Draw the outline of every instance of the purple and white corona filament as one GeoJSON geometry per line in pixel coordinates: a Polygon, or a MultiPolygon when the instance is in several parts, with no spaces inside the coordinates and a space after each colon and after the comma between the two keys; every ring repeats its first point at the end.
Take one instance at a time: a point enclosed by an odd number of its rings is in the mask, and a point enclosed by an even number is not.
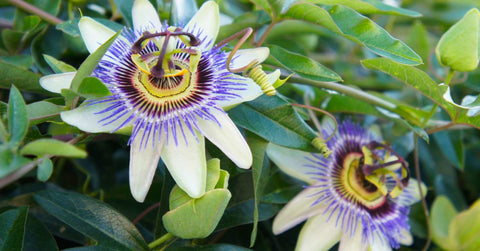
{"type": "MultiPolygon", "coordinates": [[[[142,202],[145,198],[151,184],[160,156],[175,181],[188,195],[194,198],[200,197],[205,193],[206,179],[206,160],[204,142],[204,136],[220,149],[240,168],[250,168],[252,161],[252,156],[247,143],[235,125],[224,111],[224,108],[256,98],[262,94],[262,90],[252,79],[231,73],[226,66],[229,55],[213,45],[219,30],[219,14],[218,5],[214,2],[206,2],[185,26],[181,27],[162,25],[155,9],[148,0],[135,0],[132,10],[133,29],[125,28],[102,58],[93,74],[109,89],[110,95],[96,99],[88,100],[78,108],[60,113],[62,120],[84,131],[94,133],[105,132],[128,131],[131,127],[129,181],[132,194],[136,200],[142,202]]],[[[92,53],[116,33],[88,17],[82,17],[79,23],[80,32],[88,50],[92,53]]],[[[268,48],[255,48],[237,51],[232,57],[231,68],[236,69],[242,68],[252,62],[262,63],[269,55],[268,48]]],[[[43,88],[53,92],[60,92],[62,88],[69,88],[75,72],[45,76],[39,81],[43,88]]],[[[280,74],[278,70],[268,75],[268,80],[274,83],[280,74]]]]}
{"type": "MultiPolygon", "coordinates": [[[[306,182],[310,185],[290,201],[275,218],[273,228],[274,234],[279,234],[306,220],[299,237],[296,250],[327,250],[340,240],[340,250],[390,250],[394,248],[399,248],[400,244],[411,245],[412,238],[409,232],[408,215],[410,206],[421,198],[416,184],[410,179],[405,161],[388,146],[380,143],[380,139],[361,127],[351,122],[347,121],[339,126],[338,131],[327,144],[332,153],[328,158],[318,154],[294,150],[270,144],[267,149],[268,157],[283,171],[306,182]]],[[[325,129],[324,135],[330,135],[333,129],[325,129]]]]}

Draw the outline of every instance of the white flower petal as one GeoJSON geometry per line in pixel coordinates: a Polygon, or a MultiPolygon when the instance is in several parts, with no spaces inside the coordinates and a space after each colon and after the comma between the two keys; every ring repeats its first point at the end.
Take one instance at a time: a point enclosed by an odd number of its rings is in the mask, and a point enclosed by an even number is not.
{"type": "Polygon", "coordinates": [[[139,202],[143,202],[149,190],[156,170],[165,141],[165,137],[160,137],[160,140],[152,144],[152,142],[142,143],[142,136],[145,130],[141,129],[133,140],[130,151],[129,180],[132,196],[139,202]]]}
{"type": "Polygon", "coordinates": [[[212,1],[208,1],[202,5],[198,11],[186,25],[184,30],[191,32],[200,29],[201,33],[200,39],[204,42],[197,47],[208,49],[212,48],[219,31],[219,9],[217,4],[212,1]]]}
{"type": "Polygon", "coordinates": [[[109,28],[92,19],[88,17],[82,17],[78,24],[82,38],[89,52],[92,53],[100,47],[104,43],[113,36],[115,35],[115,32],[109,28]]]}
{"type": "Polygon", "coordinates": [[[399,240],[400,244],[404,245],[409,246],[413,244],[413,237],[411,233],[406,229],[401,229],[401,236],[399,240]]]}
{"type": "Polygon", "coordinates": [[[391,251],[392,249],[388,240],[383,236],[379,236],[378,234],[374,234],[374,237],[369,249],[369,251],[391,251]]]}
{"type": "Polygon", "coordinates": [[[132,16],[134,29],[137,31],[142,31],[152,29],[154,29],[159,32],[162,26],[157,12],[152,4],[147,0],[136,0],[133,5],[132,10],[132,16]]]}
{"type": "MultiPolygon", "coordinates": [[[[398,199],[398,202],[403,205],[408,206],[409,206],[421,200],[420,189],[419,191],[417,180],[413,178],[410,178],[409,181],[408,185],[405,189],[405,191],[401,193],[398,199]]],[[[423,196],[426,196],[427,190],[427,189],[424,183],[422,181],[421,186],[423,196]]]]}
{"type": "Polygon", "coordinates": [[[236,78],[238,83],[239,82],[244,83],[247,85],[240,88],[246,88],[243,90],[237,90],[236,89],[235,94],[239,95],[239,97],[234,97],[227,100],[222,100],[216,101],[216,103],[219,107],[226,108],[226,110],[240,103],[250,101],[255,99],[263,94],[263,92],[256,82],[255,83],[252,79],[243,77],[238,75],[233,75],[232,77],[236,78]]]}
{"type": "Polygon", "coordinates": [[[168,142],[162,150],[162,158],[174,180],[175,180],[178,186],[188,194],[191,198],[199,198],[205,193],[206,185],[206,161],[204,141],[204,137],[197,132],[196,132],[198,140],[184,127],[186,141],[183,137],[181,129],[177,127],[177,133],[178,145],[175,144],[172,133],[169,130],[168,142]]]}
{"type": "Polygon", "coordinates": [[[269,48],[265,47],[257,47],[259,48],[245,49],[239,50],[235,53],[234,58],[230,64],[230,69],[235,69],[242,68],[246,66],[252,62],[256,60],[258,64],[259,63],[263,62],[269,55],[269,48]]]}
{"type": "Polygon", "coordinates": [[[274,220],[273,225],[273,233],[277,235],[297,225],[307,219],[313,216],[323,213],[326,205],[320,202],[321,203],[314,204],[318,197],[319,196],[314,194],[320,190],[315,187],[310,187],[305,189],[291,200],[277,215],[274,220]]]}
{"type": "MultiPolygon", "coordinates": [[[[77,127],[81,130],[86,132],[95,133],[106,132],[110,132],[118,128],[124,121],[124,119],[119,119],[111,123],[106,125],[99,121],[106,117],[106,114],[95,114],[107,108],[110,105],[106,103],[98,103],[100,104],[88,105],[83,105],[75,109],[68,111],[62,112],[60,113],[61,119],[65,122],[69,124],[77,127]]],[[[128,114],[123,117],[127,118],[128,114]]],[[[128,126],[129,124],[124,126],[124,127],[128,126]]]]}
{"type": "Polygon", "coordinates": [[[316,180],[312,178],[311,172],[317,171],[314,168],[310,167],[313,163],[306,158],[313,158],[311,153],[284,147],[271,143],[269,143],[266,150],[268,156],[282,171],[291,176],[306,182],[312,185],[316,180]]]}
{"type": "Polygon", "coordinates": [[[335,220],[332,220],[338,217],[334,214],[328,222],[329,214],[319,214],[307,220],[300,233],[298,238],[296,247],[295,251],[313,251],[328,250],[339,241],[341,237],[342,231],[340,227],[335,226],[335,220]]]}
{"type": "Polygon", "coordinates": [[[197,123],[202,134],[206,137],[221,150],[240,168],[247,169],[252,165],[252,155],[248,145],[236,126],[231,120],[226,113],[212,108],[211,114],[216,118],[220,125],[220,127],[216,122],[209,120],[199,119],[197,123]]]}
{"type": "Polygon", "coordinates": [[[362,230],[361,223],[357,223],[359,224],[356,229],[356,231],[352,236],[349,231],[348,233],[343,233],[342,237],[340,242],[339,251],[350,251],[354,250],[359,251],[366,251],[368,247],[367,243],[362,240],[362,230]]]}
{"type": "Polygon", "coordinates": [[[54,74],[44,76],[40,78],[39,82],[42,88],[43,88],[48,91],[56,93],[61,93],[62,88],[63,89],[69,89],[72,81],[76,73],[77,72],[68,72],[64,73],[54,74]]]}

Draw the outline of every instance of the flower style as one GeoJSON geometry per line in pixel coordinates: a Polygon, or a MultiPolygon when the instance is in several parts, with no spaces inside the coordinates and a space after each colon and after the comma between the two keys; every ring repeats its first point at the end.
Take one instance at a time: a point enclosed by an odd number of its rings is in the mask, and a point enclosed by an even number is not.
{"type": "MultiPolygon", "coordinates": [[[[389,250],[399,247],[399,244],[410,245],[413,239],[409,231],[408,216],[410,205],[418,201],[421,197],[414,180],[409,178],[406,163],[386,145],[379,143],[380,139],[354,123],[347,121],[339,126],[338,131],[327,144],[331,151],[331,155],[327,158],[321,155],[286,148],[271,144],[267,147],[267,153],[270,159],[283,171],[292,176],[307,182],[309,186],[292,199],[279,213],[276,217],[273,224],[273,233],[279,234],[307,220],[300,233],[297,243],[296,250],[327,250],[340,240],[340,250],[389,250]]],[[[328,135],[334,131],[327,126],[324,130],[324,135],[328,135]]]]}
{"type": "MultiPolygon", "coordinates": [[[[73,110],[60,113],[62,120],[86,132],[112,132],[131,126],[132,132],[129,142],[131,146],[130,155],[130,186],[133,197],[139,202],[143,202],[151,184],[160,156],[178,185],[190,196],[194,198],[200,197],[205,193],[206,179],[206,160],[204,142],[204,136],[218,147],[238,166],[245,169],[251,166],[252,156],[246,141],[222,108],[251,100],[262,94],[260,87],[251,79],[236,75],[227,70],[226,64],[229,55],[213,45],[219,29],[219,12],[217,4],[213,2],[206,2],[184,27],[177,27],[162,25],[154,8],[147,0],[136,0],[132,10],[134,30],[125,29],[108,50],[99,63],[92,75],[101,80],[110,91],[111,95],[95,100],[88,100],[81,106],[73,110]]],[[[88,17],[83,17],[78,25],[89,52],[93,52],[116,33],[88,17]]],[[[230,68],[242,68],[253,61],[261,62],[267,58],[269,53],[268,48],[256,48],[238,51],[232,58],[230,68]]],[[[58,92],[63,88],[68,88],[75,73],[65,73],[47,76],[41,79],[41,85],[47,90],[58,92]]],[[[268,75],[269,81],[275,82],[281,72],[277,71],[268,75]]]]}

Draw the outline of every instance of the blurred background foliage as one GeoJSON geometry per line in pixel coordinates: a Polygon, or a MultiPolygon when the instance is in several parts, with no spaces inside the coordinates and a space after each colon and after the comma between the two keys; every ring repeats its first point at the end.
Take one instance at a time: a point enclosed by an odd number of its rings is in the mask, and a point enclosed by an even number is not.
{"type": "MultiPolygon", "coordinates": [[[[433,236],[432,250],[478,250],[480,246],[480,215],[478,203],[474,205],[480,194],[480,142],[479,138],[480,118],[472,108],[461,108],[444,99],[445,86],[438,85],[449,81],[452,98],[458,105],[466,95],[476,96],[480,91],[480,72],[477,66],[467,72],[450,70],[439,62],[434,50],[443,34],[473,8],[480,8],[480,2],[475,0],[456,0],[390,1],[402,7],[395,7],[378,0],[332,1],[312,0],[303,1],[220,0],[222,27],[217,42],[246,27],[252,27],[255,33],[243,47],[268,46],[272,54],[263,66],[266,71],[280,68],[284,77],[294,74],[278,91],[278,96],[264,97],[231,109],[228,114],[244,131],[256,161],[251,170],[240,170],[212,144],[207,142],[208,156],[220,159],[220,167],[231,175],[228,182],[231,199],[215,231],[206,238],[193,240],[171,239],[166,250],[243,250],[250,247],[256,250],[293,250],[300,226],[277,237],[271,233],[272,217],[305,185],[282,173],[264,156],[266,143],[271,142],[299,149],[316,151],[310,144],[316,129],[304,109],[293,107],[289,103],[310,104],[333,114],[339,119],[350,118],[381,133],[387,142],[410,162],[411,173],[415,175],[415,150],[417,154],[421,178],[428,188],[426,200],[429,213],[430,233],[421,203],[414,204],[409,217],[415,239],[414,244],[400,250],[420,250],[433,236]]],[[[165,234],[161,217],[169,210],[168,197],[174,183],[161,162],[145,203],[139,204],[131,197],[128,185],[128,135],[86,134],[62,122],[58,113],[81,101],[88,93],[63,92],[62,96],[43,90],[38,83],[42,75],[77,70],[88,55],[77,26],[79,16],[89,16],[115,30],[131,25],[132,0],[27,0],[0,0],[0,190],[0,250],[109,250],[148,250],[147,244],[165,234]]],[[[151,1],[158,9],[161,19],[173,24],[189,18],[203,1],[151,1]]],[[[477,40],[477,51],[454,39],[455,50],[479,55],[477,40]]],[[[480,33],[479,27],[471,23],[470,31],[480,33]]]]}

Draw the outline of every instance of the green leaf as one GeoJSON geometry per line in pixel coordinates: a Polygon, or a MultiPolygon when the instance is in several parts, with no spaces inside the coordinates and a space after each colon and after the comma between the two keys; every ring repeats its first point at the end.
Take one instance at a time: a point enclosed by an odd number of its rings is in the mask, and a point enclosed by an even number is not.
{"type": "Polygon", "coordinates": [[[322,8],[313,4],[305,3],[299,3],[292,6],[283,17],[285,19],[296,19],[301,20],[322,26],[352,41],[364,46],[378,55],[392,59],[400,63],[411,65],[417,65],[422,63],[422,59],[411,49],[403,42],[393,37],[381,27],[371,20],[348,7],[336,5],[335,6],[322,8]]]}
{"type": "Polygon", "coordinates": [[[25,231],[25,224],[26,224],[28,208],[23,206],[22,208],[14,209],[9,210],[0,214],[0,251],[23,250],[23,246],[25,231]]]}
{"type": "Polygon", "coordinates": [[[111,95],[111,93],[109,90],[98,78],[94,77],[85,77],[78,88],[77,93],[82,96],[88,99],[95,99],[111,95]]]}
{"type": "Polygon", "coordinates": [[[248,139],[249,145],[251,149],[253,156],[252,174],[254,190],[254,206],[253,223],[253,227],[250,240],[250,247],[254,246],[257,235],[258,221],[258,205],[264,189],[269,177],[266,173],[268,172],[267,168],[264,169],[264,165],[265,153],[268,142],[257,136],[253,134],[251,134],[248,139]]]}
{"type": "Polygon", "coordinates": [[[276,144],[296,149],[313,152],[317,152],[311,142],[317,135],[305,122],[287,101],[278,96],[268,97],[264,95],[254,100],[240,105],[232,109],[228,112],[233,121],[238,125],[276,144]]]}
{"type": "Polygon", "coordinates": [[[436,52],[437,60],[443,65],[457,71],[464,71],[466,72],[475,70],[478,66],[480,53],[479,37],[480,29],[480,13],[478,9],[474,8],[467,12],[464,17],[451,27],[441,38],[437,45],[435,52],[436,52]]]}
{"type": "MultiPolygon", "coordinates": [[[[424,62],[428,61],[430,50],[430,45],[428,39],[428,33],[426,28],[420,20],[416,20],[410,31],[407,33],[409,34],[406,40],[405,40],[408,45],[415,51],[419,54],[424,62]]],[[[419,68],[423,70],[427,70],[427,65],[422,64],[417,66],[419,68]]]]}
{"type": "Polygon", "coordinates": [[[12,56],[6,56],[0,57],[0,59],[8,63],[15,65],[24,69],[24,70],[28,70],[33,64],[34,63],[31,55],[16,55],[12,56]]]}
{"type": "Polygon", "coordinates": [[[15,146],[19,145],[21,143],[27,132],[29,123],[27,114],[26,105],[21,93],[15,86],[11,87],[8,105],[8,127],[10,135],[10,143],[15,146]]]}
{"type": "Polygon", "coordinates": [[[52,174],[53,170],[53,165],[52,161],[48,158],[44,158],[42,162],[38,165],[37,170],[37,177],[40,181],[44,182],[48,180],[52,174]]]}
{"type": "Polygon", "coordinates": [[[59,115],[60,112],[64,110],[62,106],[56,105],[47,101],[39,101],[27,105],[26,110],[27,108],[27,113],[30,124],[30,125],[34,125],[50,120],[55,117],[59,115]]]}
{"type": "Polygon", "coordinates": [[[477,208],[470,208],[470,209],[460,213],[452,219],[449,229],[450,237],[458,246],[456,250],[475,251],[480,249],[480,208],[476,207],[477,208]]]}
{"type": "Polygon", "coordinates": [[[0,178],[2,178],[17,170],[27,164],[31,162],[31,160],[23,157],[20,155],[14,154],[10,148],[5,144],[0,144],[0,178]]]}
{"type": "Polygon", "coordinates": [[[117,250],[149,250],[142,236],[131,222],[124,216],[108,205],[95,199],[82,195],[74,193],[47,190],[37,193],[34,197],[38,204],[44,208],[49,213],[81,233],[97,241],[98,245],[117,250]]]}
{"type": "Polygon", "coordinates": [[[226,189],[215,189],[205,193],[201,198],[192,200],[163,215],[162,219],[165,229],[170,233],[183,239],[204,238],[211,234],[215,229],[223,214],[231,197],[231,193],[226,189]]]}
{"type": "Polygon", "coordinates": [[[132,10],[134,1],[124,0],[114,0],[115,5],[123,16],[125,21],[126,22],[128,26],[133,27],[132,14],[132,10]]]}
{"type": "Polygon", "coordinates": [[[44,54],[43,55],[43,56],[48,65],[52,68],[52,70],[56,73],[73,72],[77,70],[72,66],[62,61],[58,60],[51,56],[44,54]]]}
{"type": "Polygon", "coordinates": [[[26,225],[24,247],[23,251],[32,251],[45,250],[52,251],[59,250],[56,244],[55,240],[47,228],[38,220],[31,214],[29,214],[26,225]]]}
{"type": "Polygon", "coordinates": [[[448,250],[450,250],[454,247],[453,244],[449,238],[449,227],[450,223],[454,217],[458,213],[450,201],[444,196],[438,196],[433,203],[430,216],[431,220],[432,237],[435,242],[439,245],[448,250]]]}
{"type": "Polygon", "coordinates": [[[433,136],[437,143],[440,147],[440,149],[445,157],[457,168],[461,170],[463,169],[464,165],[465,154],[463,144],[463,134],[458,131],[451,131],[453,132],[445,131],[441,131],[434,134],[433,136]]]}
{"type": "Polygon", "coordinates": [[[75,158],[85,158],[88,154],[83,150],[78,148],[73,145],[55,139],[43,138],[30,142],[22,148],[21,154],[26,155],[30,155],[43,156],[48,155],[68,157],[75,158]]]}
{"type": "Polygon", "coordinates": [[[270,50],[270,54],[271,58],[267,62],[277,66],[282,67],[292,72],[297,74],[302,77],[311,79],[313,80],[329,82],[332,81],[342,81],[342,78],[338,74],[310,58],[286,50],[281,47],[273,45],[268,46],[270,50]]]}
{"type": "Polygon", "coordinates": [[[220,160],[216,158],[214,158],[207,161],[207,174],[206,191],[210,191],[210,190],[214,189],[219,181],[220,175],[220,160]]]}
{"type": "Polygon", "coordinates": [[[308,2],[319,4],[336,5],[343,5],[351,8],[363,14],[384,14],[404,16],[413,17],[418,17],[422,16],[421,13],[415,11],[409,10],[386,4],[381,1],[377,0],[308,0],[308,2]]]}
{"type": "Polygon", "coordinates": [[[78,92],[80,86],[83,80],[91,75],[94,69],[97,67],[98,63],[106,52],[116,39],[119,36],[120,32],[118,32],[102,45],[85,60],[81,65],[72,81],[70,89],[74,91],[74,92],[78,92]]]}
{"type": "Polygon", "coordinates": [[[49,92],[45,90],[40,86],[39,81],[40,76],[37,74],[30,71],[26,71],[21,67],[0,60],[0,76],[2,76],[0,79],[0,88],[6,89],[10,89],[13,84],[20,89],[20,90],[44,94],[48,94],[49,92]]]}
{"type": "Polygon", "coordinates": [[[361,62],[366,68],[378,70],[390,75],[398,79],[408,85],[414,88],[440,106],[445,109],[445,110],[451,118],[453,122],[457,123],[468,124],[476,128],[480,128],[480,116],[469,116],[470,109],[461,108],[445,100],[443,96],[447,90],[448,87],[444,85],[439,85],[426,73],[414,67],[397,63],[391,60],[382,58],[376,58],[374,59],[368,59],[361,62]]]}

